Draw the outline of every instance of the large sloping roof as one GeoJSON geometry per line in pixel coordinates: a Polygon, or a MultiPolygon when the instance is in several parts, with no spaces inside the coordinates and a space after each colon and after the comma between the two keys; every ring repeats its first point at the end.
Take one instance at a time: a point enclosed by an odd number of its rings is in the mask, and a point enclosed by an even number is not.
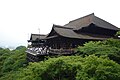
{"type": "Polygon", "coordinates": [[[109,38],[111,37],[109,36],[94,34],[81,33],[80,31],[80,33],[76,33],[75,30],[79,30],[84,28],[85,27],[90,27],[91,24],[94,24],[96,28],[97,27],[98,27],[102,28],[116,31],[120,30],[120,29],[108,22],[100,18],[95,16],[93,12],[92,14],[90,14],[88,15],[75,20],[71,21],[67,24],[63,26],[55,25],[53,25],[53,27],[51,31],[48,35],[32,34],[31,35],[30,41],[34,41],[38,39],[48,39],[55,38],[61,36],[71,38],[83,39],[98,40],[103,40],[109,38]]]}
{"type": "Polygon", "coordinates": [[[58,25],[54,25],[52,32],[53,30],[59,35],[65,37],[71,38],[84,39],[98,40],[103,40],[107,38],[111,38],[109,36],[105,36],[95,35],[81,34],[78,34],[73,31],[74,30],[70,28],[66,28],[58,25]]]}
{"type": "Polygon", "coordinates": [[[86,27],[92,23],[98,26],[99,27],[113,30],[120,30],[120,29],[108,22],[100,18],[95,16],[93,12],[92,14],[90,14],[86,16],[80,18],[69,22],[69,23],[63,26],[68,27],[75,29],[76,30],[83,28],[81,27],[86,27]]]}

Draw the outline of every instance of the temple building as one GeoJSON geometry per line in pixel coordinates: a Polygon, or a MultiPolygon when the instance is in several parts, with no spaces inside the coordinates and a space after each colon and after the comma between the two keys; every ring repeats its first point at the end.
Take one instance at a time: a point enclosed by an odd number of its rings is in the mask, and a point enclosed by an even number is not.
{"type": "Polygon", "coordinates": [[[45,56],[56,55],[71,55],[75,54],[75,53],[74,49],[78,46],[80,45],[82,46],[85,42],[92,41],[100,41],[105,40],[109,38],[117,38],[119,37],[115,36],[116,32],[120,30],[119,28],[104,20],[94,15],[94,13],[88,15],[77,19],[69,22],[70,23],[66,24],[63,26],[53,24],[52,29],[49,34],[45,35],[37,34],[31,34],[30,40],[27,41],[30,43],[32,43],[28,46],[27,55],[27,60],[32,62],[37,61],[43,60],[45,56]]]}

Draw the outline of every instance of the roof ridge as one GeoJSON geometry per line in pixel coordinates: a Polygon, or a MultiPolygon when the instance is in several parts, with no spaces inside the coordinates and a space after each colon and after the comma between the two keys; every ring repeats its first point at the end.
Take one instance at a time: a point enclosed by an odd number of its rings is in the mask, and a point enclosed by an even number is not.
{"type": "MultiPolygon", "coordinates": [[[[70,23],[78,20],[89,16],[95,16],[94,13],[89,14],[87,15],[74,20],[70,21],[69,21],[68,25],[70,23]]],[[[66,23],[64,26],[67,25],[66,23]]]]}
{"type": "Polygon", "coordinates": [[[63,26],[53,24],[53,28],[57,27],[58,28],[70,29],[74,29],[72,28],[71,28],[63,26]]]}
{"type": "Polygon", "coordinates": [[[44,36],[46,36],[46,34],[30,34],[33,35],[44,36]]]}

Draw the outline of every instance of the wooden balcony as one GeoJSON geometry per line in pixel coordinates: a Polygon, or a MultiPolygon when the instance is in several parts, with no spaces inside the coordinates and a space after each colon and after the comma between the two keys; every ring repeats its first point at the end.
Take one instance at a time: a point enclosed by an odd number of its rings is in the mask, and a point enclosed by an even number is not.
{"type": "Polygon", "coordinates": [[[35,56],[44,55],[48,55],[48,50],[44,50],[39,48],[28,48],[26,51],[26,53],[28,53],[35,56]]]}
{"type": "Polygon", "coordinates": [[[74,54],[74,50],[72,49],[49,49],[35,48],[28,48],[26,51],[27,54],[27,58],[26,58],[28,62],[36,62],[44,60],[44,56],[49,56],[52,55],[50,56],[55,55],[70,55],[74,54]]]}
{"type": "Polygon", "coordinates": [[[69,55],[74,53],[74,49],[50,49],[49,52],[50,54],[63,55],[69,55]]]}
{"type": "Polygon", "coordinates": [[[74,50],[75,49],[48,49],[34,48],[28,48],[26,52],[34,56],[41,56],[54,55],[70,55],[75,53],[74,50]]]}

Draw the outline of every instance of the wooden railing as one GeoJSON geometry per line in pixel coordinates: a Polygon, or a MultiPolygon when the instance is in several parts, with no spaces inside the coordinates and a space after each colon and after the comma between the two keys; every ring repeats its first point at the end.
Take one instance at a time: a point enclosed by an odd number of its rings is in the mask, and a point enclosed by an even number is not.
{"type": "Polygon", "coordinates": [[[56,54],[57,56],[57,54],[60,55],[69,54],[73,54],[74,53],[74,49],[47,49],[33,48],[28,48],[26,52],[35,56],[42,55],[56,54]]]}
{"type": "Polygon", "coordinates": [[[32,49],[28,48],[26,51],[26,52],[35,56],[40,55],[48,55],[48,50],[45,50],[37,48],[30,48],[32,49]]]}
{"type": "Polygon", "coordinates": [[[49,53],[54,54],[64,54],[62,55],[67,54],[73,54],[74,53],[74,49],[51,49],[50,48],[49,53]]]}

